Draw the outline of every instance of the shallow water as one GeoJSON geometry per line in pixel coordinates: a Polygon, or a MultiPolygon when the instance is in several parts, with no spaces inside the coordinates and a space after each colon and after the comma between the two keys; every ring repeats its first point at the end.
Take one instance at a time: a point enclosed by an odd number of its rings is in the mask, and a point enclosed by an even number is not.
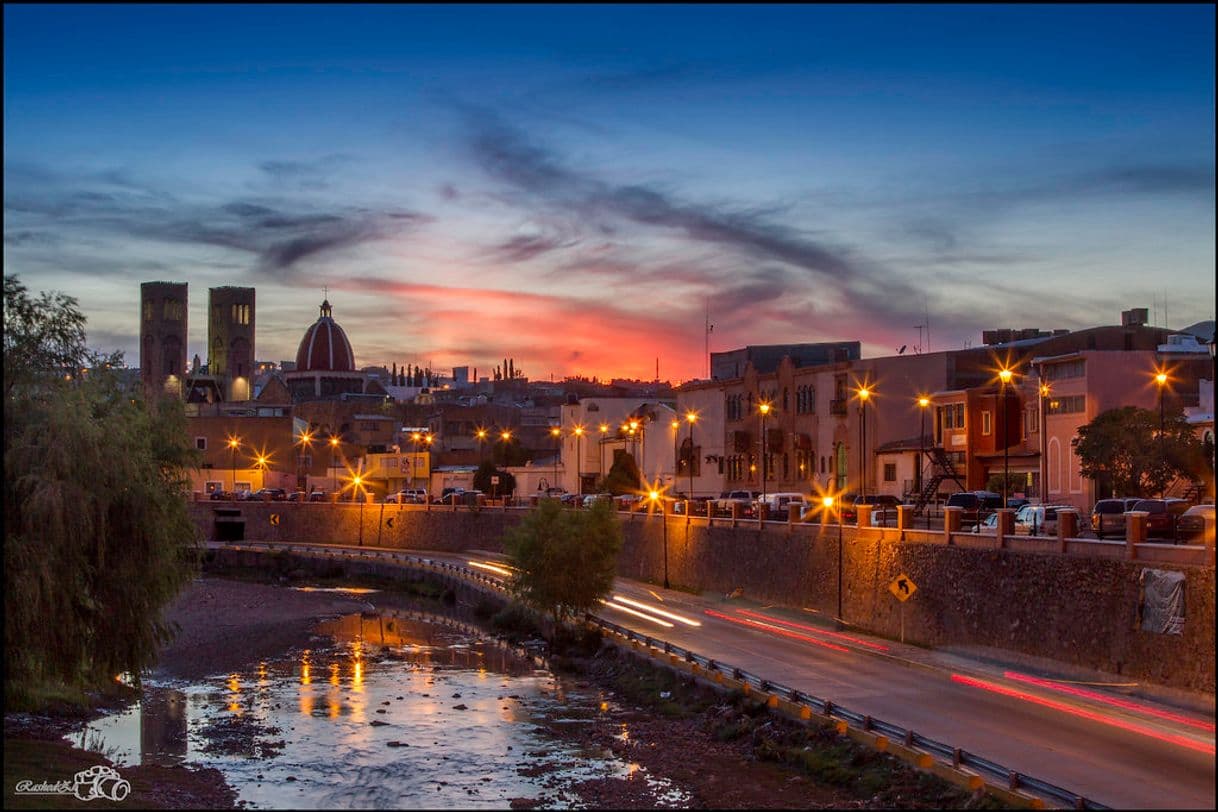
{"type": "Polygon", "coordinates": [[[258,808],[506,808],[514,798],[536,798],[547,808],[582,806],[571,785],[588,779],[612,777],[646,781],[658,806],[682,806],[689,796],[606,751],[590,752],[551,737],[537,726],[544,720],[566,725],[583,725],[610,708],[594,690],[577,690],[469,627],[448,625],[444,618],[424,619],[416,613],[386,611],[378,614],[352,615],[321,624],[316,646],[244,673],[221,675],[198,683],[146,682],[143,699],[127,710],[95,721],[72,741],[106,754],[118,764],[189,764],[219,768],[245,805],[258,808]]]}

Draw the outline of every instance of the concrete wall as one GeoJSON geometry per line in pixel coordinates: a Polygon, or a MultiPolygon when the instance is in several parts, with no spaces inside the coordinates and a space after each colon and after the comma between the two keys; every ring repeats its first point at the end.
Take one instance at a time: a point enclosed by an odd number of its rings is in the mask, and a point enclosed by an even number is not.
{"type": "MultiPolygon", "coordinates": [[[[901,605],[887,590],[897,575],[907,574],[919,588],[904,607],[906,641],[919,644],[992,646],[1165,685],[1212,692],[1215,688],[1215,567],[1139,562],[1125,559],[995,548],[992,539],[976,540],[978,545],[944,544],[942,534],[920,533],[924,540],[900,543],[894,531],[844,529],[842,535],[843,618],[861,629],[896,639],[900,633],[901,605]],[[1143,567],[1180,570],[1186,574],[1186,617],[1183,635],[1156,635],[1137,628],[1138,578],[1143,567]]],[[[669,579],[676,588],[727,593],[739,587],[749,599],[816,609],[830,618],[837,610],[838,527],[805,525],[789,530],[785,525],[714,527],[676,517],[668,520],[669,579]]],[[[363,508],[363,544],[414,550],[500,550],[502,532],[522,519],[523,511],[424,509],[416,506],[368,505],[363,508]]],[[[241,510],[246,540],[358,543],[361,506],[348,504],[234,503],[198,502],[191,506],[206,538],[215,538],[215,509],[241,510]],[[271,513],[280,517],[278,526],[270,524],[271,513]]],[[[621,576],[658,583],[663,579],[664,537],[660,518],[636,515],[623,521],[625,541],[618,568],[621,576]]]]}

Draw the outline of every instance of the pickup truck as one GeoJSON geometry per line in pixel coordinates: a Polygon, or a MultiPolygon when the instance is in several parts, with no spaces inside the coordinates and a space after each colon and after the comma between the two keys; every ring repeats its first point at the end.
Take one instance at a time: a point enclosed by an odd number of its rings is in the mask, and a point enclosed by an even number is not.
{"type": "Polygon", "coordinates": [[[732,504],[740,504],[742,515],[751,515],[755,509],[754,503],[760,496],[760,492],[741,490],[732,490],[713,502],[716,513],[724,515],[730,515],[732,508],[732,504]]]}

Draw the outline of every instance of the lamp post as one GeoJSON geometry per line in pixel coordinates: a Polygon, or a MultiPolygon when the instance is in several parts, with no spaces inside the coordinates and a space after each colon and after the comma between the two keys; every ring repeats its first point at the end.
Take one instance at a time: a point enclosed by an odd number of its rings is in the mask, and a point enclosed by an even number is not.
{"type": "Polygon", "coordinates": [[[678,440],[679,436],[680,420],[675,417],[671,422],[671,427],[673,431],[674,472],[673,479],[673,487],[675,492],[680,466],[679,461],[678,440]]]}
{"type": "Polygon", "coordinates": [[[664,503],[660,499],[660,492],[654,489],[649,492],[649,498],[653,506],[658,506],[660,510],[661,520],[663,524],[663,552],[664,574],[663,585],[666,590],[670,588],[668,569],[667,519],[664,503]]]}
{"type": "Polygon", "coordinates": [[[337,468],[335,455],[338,450],[339,438],[332,436],[329,441],[331,448],[332,487],[336,499],[338,494],[337,481],[337,468]]]}
{"type": "Polygon", "coordinates": [[[858,389],[857,393],[860,403],[860,497],[865,504],[867,484],[866,448],[866,407],[871,394],[870,387],[863,386],[858,389]]]}
{"type": "MultiPolygon", "coordinates": [[[[301,450],[306,446],[311,450],[311,446],[312,436],[306,431],[301,433],[300,442],[301,448],[298,448],[297,455],[297,491],[303,491],[304,489],[301,485],[302,474],[305,470],[303,464],[303,458],[301,450]]],[[[304,477],[307,486],[307,473],[304,477]]]]}
{"type": "Polygon", "coordinates": [[[602,480],[601,484],[603,488],[604,471],[603,470],[603,455],[604,443],[609,427],[606,423],[601,423],[598,428],[601,436],[598,445],[598,479],[602,480]]]}
{"type": "MultiPolygon", "coordinates": [[[[838,556],[837,575],[837,610],[836,619],[840,625],[843,612],[843,547],[842,526],[839,506],[838,517],[838,535],[837,552],[838,556]]],[[[836,499],[832,495],[822,497],[823,508],[822,517],[822,529],[829,511],[833,510],[836,499]]]]}
{"type": "Polygon", "coordinates": [[[352,480],[352,484],[358,496],[360,502],[359,535],[359,546],[362,546],[363,534],[363,526],[364,506],[365,500],[362,489],[363,477],[359,474],[355,474],[352,480]]]}
{"type": "Polygon", "coordinates": [[[1050,393],[1050,386],[1043,380],[1043,367],[1038,369],[1040,375],[1038,412],[1039,414],[1040,452],[1040,462],[1039,466],[1040,478],[1039,494],[1042,504],[1049,504],[1047,473],[1047,434],[1046,415],[1047,398],[1050,393]]]}
{"type": "Polygon", "coordinates": [[[1012,378],[1012,370],[1004,368],[999,371],[1001,406],[1001,424],[1000,436],[1003,447],[1004,473],[1003,482],[1003,508],[1008,508],[1009,476],[1009,444],[1007,434],[1007,403],[1006,388],[1012,378]]]}
{"type": "Polygon", "coordinates": [[[768,467],[767,463],[766,420],[772,408],[768,402],[760,402],[758,408],[760,416],[761,446],[761,483],[762,487],[761,494],[761,503],[758,507],[758,517],[760,522],[761,516],[761,505],[765,505],[766,497],[768,467]]]}
{"type": "MultiPolygon", "coordinates": [[[[628,422],[628,430],[633,446],[632,454],[636,460],[636,464],[639,462],[638,457],[638,432],[640,428],[640,423],[637,419],[633,419],[628,422]]],[[[643,469],[640,464],[640,469],[643,469]]]]}
{"type": "Polygon", "coordinates": [[[479,457],[479,463],[481,464],[484,460],[484,456],[483,452],[484,442],[487,436],[487,430],[483,428],[478,428],[475,433],[478,441],[479,457]]]}
{"type": "Polygon", "coordinates": [[[689,433],[690,457],[688,461],[689,467],[689,492],[688,499],[693,500],[694,480],[694,467],[693,463],[695,458],[694,451],[694,446],[692,440],[693,427],[698,418],[697,412],[692,411],[686,412],[686,419],[689,425],[689,433]]]}
{"type": "Polygon", "coordinates": [[[553,487],[558,488],[558,467],[561,448],[561,429],[557,426],[553,426],[550,430],[551,436],[555,438],[556,445],[555,449],[553,487]]]}
{"type": "Polygon", "coordinates": [[[232,497],[236,498],[235,471],[235,453],[240,444],[240,439],[237,437],[230,437],[228,441],[228,445],[230,449],[230,463],[232,475],[232,497]]]}
{"type": "MultiPolygon", "coordinates": [[[[1155,376],[1155,380],[1158,387],[1159,401],[1159,430],[1160,462],[1165,465],[1166,461],[1165,427],[1164,392],[1168,379],[1167,375],[1164,371],[1158,370],[1155,376]]],[[[1161,487],[1160,498],[1163,498],[1165,490],[1161,487]]]]}
{"type": "Polygon", "coordinates": [[[571,430],[577,439],[577,452],[576,456],[577,468],[577,493],[582,498],[582,437],[584,433],[584,429],[582,425],[577,425],[571,430]]]}
{"type": "Polygon", "coordinates": [[[265,488],[266,486],[265,478],[268,459],[265,455],[259,454],[256,458],[256,467],[260,474],[260,488],[265,488]]]}
{"type": "Polygon", "coordinates": [[[925,445],[925,420],[927,408],[929,407],[930,399],[926,396],[920,396],[917,401],[920,411],[920,434],[919,439],[920,449],[915,480],[915,486],[919,496],[919,504],[921,503],[921,499],[923,487],[923,468],[926,454],[925,445]]]}
{"type": "MultiPolygon", "coordinates": [[[[504,463],[506,468],[507,460],[507,448],[512,436],[510,430],[505,430],[500,433],[500,437],[503,441],[504,445],[504,463]]],[[[492,488],[492,499],[497,499],[497,484],[493,483],[492,488]]],[[[505,505],[507,504],[508,498],[505,496],[505,505]]]]}

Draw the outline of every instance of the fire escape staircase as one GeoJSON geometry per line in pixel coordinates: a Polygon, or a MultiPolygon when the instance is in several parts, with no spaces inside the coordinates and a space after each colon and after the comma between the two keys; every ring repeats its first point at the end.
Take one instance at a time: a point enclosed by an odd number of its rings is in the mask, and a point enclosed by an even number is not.
{"type": "Polygon", "coordinates": [[[939,487],[945,480],[952,479],[962,491],[965,487],[960,476],[952,462],[941,447],[936,446],[928,449],[930,464],[931,477],[926,480],[915,504],[914,515],[919,515],[938,492],[939,487]]]}

